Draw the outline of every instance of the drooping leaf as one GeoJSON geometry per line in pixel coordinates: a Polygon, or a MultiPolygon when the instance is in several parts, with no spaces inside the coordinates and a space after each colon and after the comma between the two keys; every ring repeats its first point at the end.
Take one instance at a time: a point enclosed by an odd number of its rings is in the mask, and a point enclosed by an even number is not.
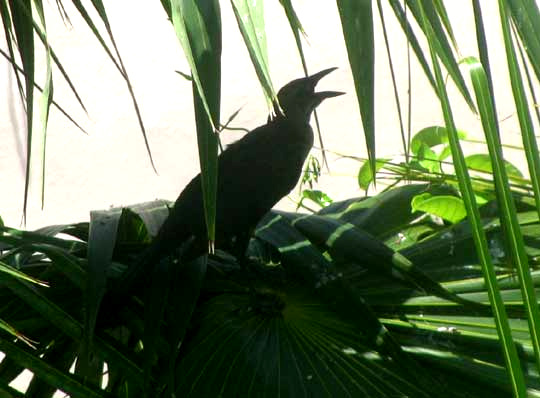
{"type": "Polygon", "coordinates": [[[119,222],[122,213],[122,209],[113,209],[106,211],[93,211],[90,216],[91,218],[89,230],[88,251],[88,262],[87,277],[85,289],[84,336],[81,346],[81,357],[77,364],[76,373],[84,377],[92,377],[92,369],[93,357],[92,357],[95,326],[101,301],[106,291],[107,275],[107,271],[110,266],[116,241],[119,222]]]}
{"type": "MultiPolygon", "coordinates": [[[[35,76],[34,33],[32,23],[32,8],[30,0],[20,0],[16,1],[10,0],[9,5],[11,16],[11,25],[17,41],[18,51],[22,62],[24,73],[25,83],[23,96],[25,101],[27,135],[26,136],[26,154],[25,177],[25,184],[23,202],[23,222],[26,218],[30,181],[30,172],[32,163],[33,123],[34,94],[33,89],[35,76]]],[[[7,13],[7,7],[3,6],[2,14],[7,13]]],[[[4,16],[4,23],[6,22],[7,16],[4,16]]],[[[20,87],[21,93],[24,88],[20,87]]]]}
{"type": "Polygon", "coordinates": [[[193,88],[195,115],[201,172],[201,180],[203,195],[204,211],[209,241],[213,242],[215,238],[215,219],[217,187],[217,159],[218,139],[216,127],[220,121],[221,81],[221,20],[219,2],[215,0],[196,1],[192,0],[176,0],[171,2],[173,26],[189,63],[193,80],[193,88]]]}
{"type": "Polygon", "coordinates": [[[270,76],[268,55],[263,8],[263,0],[231,0],[231,2],[238,26],[253,65],[262,88],[269,108],[272,109],[273,100],[277,97],[272,84],[270,76]]]}
{"type": "Polygon", "coordinates": [[[369,160],[374,181],[376,166],[375,134],[374,83],[374,70],[375,60],[372,4],[371,0],[336,0],[341,20],[342,29],[354,82],[367,148],[369,160]]]}

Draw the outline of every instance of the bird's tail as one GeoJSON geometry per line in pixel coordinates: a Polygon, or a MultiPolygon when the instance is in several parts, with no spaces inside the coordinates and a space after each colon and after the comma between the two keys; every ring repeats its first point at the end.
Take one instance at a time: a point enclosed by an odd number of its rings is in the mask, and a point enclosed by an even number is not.
{"type": "Polygon", "coordinates": [[[126,296],[148,287],[152,279],[155,267],[165,257],[171,254],[177,247],[184,246],[189,239],[189,233],[184,226],[180,227],[177,223],[172,223],[169,217],[165,222],[156,236],[151,243],[135,261],[119,278],[113,287],[115,291],[113,294],[126,296]]]}
{"type": "Polygon", "coordinates": [[[155,266],[162,256],[161,251],[161,245],[157,242],[153,242],[122,274],[111,286],[112,294],[119,297],[121,296],[125,297],[140,290],[145,288],[146,281],[150,280],[155,266]]]}

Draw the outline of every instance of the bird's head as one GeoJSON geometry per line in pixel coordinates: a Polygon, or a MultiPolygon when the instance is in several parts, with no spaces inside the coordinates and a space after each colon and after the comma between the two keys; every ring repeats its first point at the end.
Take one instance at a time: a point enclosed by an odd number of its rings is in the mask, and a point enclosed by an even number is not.
{"type": "MultiPolygon", "coordinates": [[[[289,119],[298,120],[302,122],[308,123],[312,112],[324,99],[337,96],[344,94],[343,92],[329,91],[315,92],[315,87],[319,81],[326,75],[338,68],[334,68],[326,69],[307,77],[294,80],[290,82],[280,89],[277,95],[281,109],[285,116],[289,119]]],[[[275,106],[276,114],[280,114],[279,108],[275,106]]]]}

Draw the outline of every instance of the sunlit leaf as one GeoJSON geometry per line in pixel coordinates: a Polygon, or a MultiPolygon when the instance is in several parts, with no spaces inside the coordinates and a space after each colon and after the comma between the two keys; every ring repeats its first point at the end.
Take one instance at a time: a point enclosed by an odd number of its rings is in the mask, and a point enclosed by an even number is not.
{"type": "MultiPolygon", "coordinates": [[[[468,167],[477,171],[488,173],[493,173],[492,165],[490,157],[488,154],[474,154],[466,157],[465,160],[468,167]]],[[[504,160],[507,176],[512,177],[523,178],[523,175],[519,169],[507,160],[504,160]]]]}
{"type": "MultiPolygon", "coordinates": [[[[446,128],[442,126],[431,126],[422,129],[414,135],[411,141],[411,150],[414,154],[418,154],[418,152],[423,144],[431,148],[440,145],[448,144],[448,136],[446,128]]],[[[457,129],[457,132],[459,139],[465,139],[467,136],[466,132],[457,129]]]]}
{"type": "Polygon", "coordinates": [[[439,217],[452,223],[458,222],[462,220],[466,217],[466,211],[463,202],[460,198],[453,196],[434,196],[428,193],[424,193],[415,197],[411,203],[413,211],[422,211],[439,217]]]}
{"type": "Polygon", "coordinates": [[[380,169],[384,167],[387,162],[391,160],[390,158],[384,158],[382,159],[377,159],[376,162],[375,173],[371,169],[371,163],[368,161],[363,163],[359,170],[357,179],[359,187],[364,190],[367,191],[367,190],[373,181],[373,178],[380,169]]]}

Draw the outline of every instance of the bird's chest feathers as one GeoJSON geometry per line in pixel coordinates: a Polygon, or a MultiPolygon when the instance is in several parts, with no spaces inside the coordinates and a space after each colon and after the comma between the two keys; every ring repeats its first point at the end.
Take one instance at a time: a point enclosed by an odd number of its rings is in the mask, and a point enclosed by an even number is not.
{"type": "Polygon", "coordinates": [[[295,125],[285,120],[277,120],[254,130],[241,140],[231,145],[221,156],[218,178],[220,189],[222,194],[235,192],[253,196],[253,200],[269,201],[278,200],[291,191],[299,180],[304,162],[313,144],[313,133],[311,127],[307,124],[295,125]]]}
{"type": "Polygon", "coordinates": [[[271,161],[269,166],[275,173],[284,172],[293,173],[293,170],[300,172],[303,164],[313,144],[313,133],[311,127],[308,125],[295,126],[284,123],[269,143],[268,150],[271,151],[271,161]]]}

